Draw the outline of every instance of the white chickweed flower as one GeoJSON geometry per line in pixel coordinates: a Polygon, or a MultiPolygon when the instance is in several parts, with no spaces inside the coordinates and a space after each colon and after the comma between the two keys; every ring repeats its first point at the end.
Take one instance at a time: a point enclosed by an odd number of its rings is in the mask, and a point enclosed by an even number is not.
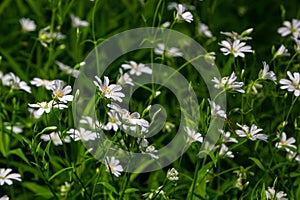
{"type": "Polygon", "coordinates": [[[232,151],[228,151],[228,147],[224,144],[222,144],[220,150],[219,155],[231,158],[234,158],[234,156],[232,151]]]}
{"type": "Polygon", "coordinates": [[[231,41],[227,40],[223,40],[219,45],[223,47],[220,49],[223,53],[225,55],[233,54],[235,58],[236,57],[245,57],[245,54],[243,54],[248,52],[251,53],[254,51],[250,48],[252,47],[248,45],[247,46],[245,42],[240,42],[240,40],[234,40],[233,43],[231,41]]]}
{"type": "Polygon", "coordinates": [[[48,43],[49,44],[54,40],[60,40],[65,39],[66,36],[59,32],[50,32],[50,26],[48,26],[44,28],[39,31],[39,39],[41,43],[44,47],[48,47],[48,43]]]}
{"type": "Polygon", "coordinates": [[[231,136],[230,138],[231,134],[229,131],[225,132],[224,130],[220,129],[219,128],[219,132],[221,135],[221,139],[222,143],[227,143],[231,142],[234,143],[238,143],[237,139],[236,139],[232,137],[231,136]]]}
{"type": "Polygon", "coordinates": [[[3,124],[7,130],[12,132],[16,134],[22,133],[23,131],[23,126],[19,123],[21,122],[17,122],[13,124],[13,125],[7,122],[4,122],[3,124]]]}
{"type": "Polygon", "coordinates": [[[203,138],[202,135],[194,130],[192,130],[188,127],[184,127],[185,132],[186,130],[187,136],[187,142],[192,143],[197,141],[201,143],[203,142],[203,138]]]}
{"type": "Polygon", "coordinates": [[[183,56],[183,53],[180,51],[181,50],[175,47],[167,48],[166,49],[165,44],[161,43],[158,43],[156,48],[154,50],[155,54],[160,55],[166,54],[164,55],[167,57],[178,57],[183,56]]]}
{"type": "Polygon", "coordinates": [[[122,102],[122,99],[120,99],[126,96],[121,92],[122,88],[120,85],[114,84],[110,84],[109,86],[109,78],[106,76],[104,76],[104,80],[103,84],[102,82],[98,76],[95,76],[96,81],[94,81],[94,83],[96,86],[106,98],[115,100],[116,101],[122,102]]]}
{"type": "Polygon", "coordinates": [[[277,200],[288,200],[288,198],[284,198],[288,195],[282,191],[276,192],[274,188],[272,187],[268,187],[268,189],[266,191],[266,198],[272,200],[276,199],[277,200]]]}
{"type": "Polygon", "coordinates": [[[288,49],[283,45],[282,44],[276,52],[275,51],[274,58],[275,58],[279,56],[290,56],[290,53],[288,53],[288,49]]]}
{"type": "Polygon", "coordinates": [[[294,144],[296,141],[294,137],[291,137],[287,139],[287,136],[285,132],[282,132],[281,137],[280,134],[277,134],[277,138],[280,139],[280,142],[277,142],[275,145],[275,147],[281,149],[279,148],[284,148],[287,152],[291,152],[296,150],[297,148],[294,144]]]}
{"type": "Polygon", "coordinates": [[[126,70],[128,69],[130,74],[133,75],[139,76],[143,73],[150,74],[152,74],[152,69],[146,66],[142,63],[137,64],[135,61],[129,61],[128,63],[124,64],[121,65],[122,68],[126,70]]]}
{"type": "Polygon", "coordinates": [[[188,11],[186,13],[185,10],[186,9],[182,4],[178,4],[176,7],[177,12],[176,17],[176,19],[185,21],[189,23],[191,23],[193,21],[193,17],[192,13],[188,11]]]}
{"type": "Polygon", "coordinates": [[[65,82],[61,80],[54,80],[52,85],[52,89],[53,93],[55,99],[57,99],[61,102],[66,103],[69,101],[73,101],[73,95],[70,95],[68,94],[72,92],[72,89],[70,85],[65,86],[65,82]]]}
{"type": "Polygon", "coordinates": [[[0,200],[9,200],[9,197],[6,195],[5,195],[1,197],[0,196],[0,200]]]}
{"type": "Polygon", "coordinates": [[[272,82],[276,82],[277,79],[275,73],[273,71],[269,71],[269,66],[264,60],[263,65],[264,67],[262,72],[261,74],[261,78],[264,79],[268,79],[274,81],[272,82]]]}
{"type": "Polygon", "coordinates": [[[153,159],[157,159],[160,158],[156,155],[157,151],[153,145],[151,145],[147,147],[146,148],[145,152],[143,151],[142,150],[142,154],[146,154],[151,155],[149,156],[153,159]]]}
{"type": "Polygon", "coordinates": [[[43,115],[43,113],[49,113],[51,110],[53,106],[53,100],[49,101],[51,102],[39,102],[35,104],[28,104],[29,107],[34,108],[38,108],[38,109],[34,111],[34,115],[36,116],[40,116],[39,117],[43,115]]]}
{"type": "Polygon", "coordinates": [[[235,131],[238,136],[241,137],[246,137],[253,141],[258,140],[262,140],[266,142],[267,142],[267,135],[258,133],[260,132],[264,129],[259,128],[254,124],[252,124],[250,128],[246,125],[241,125],[237,123],[237,127],[238,126],[243,130],[237,130],[235,131]]]}
{"type": "Polygon", "coordinates": [[[26,32],[35,31],[36,29],[36,25],[34,21],[28,18],[21,18],[19,21],[21,25],[23,31],[26,32]]]}
{"type": "Polygon", "coordinates": [[[60,70],[66,72],[66,74],[72,75],[74,78],[77,78],[79,74],[79,70],[74,69],[69,66],[62,63],[58,61],[55,61],[55,62],[58,66],[60,70]]]}
{"type": "Polygon", "coordinates": [[[48,80],[42,79],[35,77],[34,79],[30,81],[31,84],[37,87],[39,87],[44,86],[47,90],[51,90],[52,88],[53,81],[52,80],[48,80]]]}
{"type": "Polygon", "coordinates": [[[6,169],[2,168],[0,168],[0,186],[4,185],[5,183],[9,185],[12,185],[13,184],[12,180],[22,181],[21,180],[21,175],[18,173],[9,173],[13,170],[9,168],[6,169]]]}
{"type": "Polygon", "coordinates": [[[245,92],[242,88],[242,86],[245,84],[242,82],[236,82],[237,76],[236,78],[235,72],[232,72],[231,76],[229,77],[224,77],[219,80],[218,78],[214,77],[211,81],[215,83],[214,87],[217,89],[223,88],[224,89],[230,91],[234,91],[242,93],[246,93],[245,92]]]}
{"type": "Polygon", "coordinates": [[[201,35],[203,35],[209,38],[212,38],[213,36],[211,32],[206,24],[200,22],[198,25],[198,33],[201,35]]]}
{"type": "Polygon", "coordinates": [[[95,140],[97,137],[97,133],[95,132],[90,131],[92,130],[87,130],[81,127],[80,126],[79,130],[73,129],[68,130],[66,133],[68,135],[75,141],[80,141],[78,140],[86,141],[95,140]]]}
{"type": "Polygon", "coordinates": [[[86,21],[82,20],[78,17],[73,15],[73,14],[70,15],[72,22],[72,26],[75,27],[86,27],[90,24],[86,21]]]}
{"type": "Polygon", "coordinates": [[[289,21],[284,21],[283,23],[284,27],[280,27],[278,30],[278,33],[281,34],[282,37],[286,37],[288,35],[292,34],[294,38],[295,37],[299,37],[300,35],[300,20],[294,19],[293,18],[291,22],[289,21]]]}
{"type": "Polygon", "coordinates": [[[290,80],[286,79],[280,79],[279,83],[283,85],[280,88],[284,90],[285,89],[286,89],[290,92],[294,92],[294,94],[296,97],[300,95],[300,76],[299,72],[294,72],[293,74],[289,71],[288,70],[287,74],[290,80]]]}
{"type": "Polygon", "coordinates": [[[31,89],[27,84],[26,82],[20,80],[20,78],[13,73],[11,72],[7,74],[2,77],[2,81],[3,85],[8,86],[14,89],[21,90],[23,90],[27,92],[27,93],[31,93],[31,89]]]}
{"type": "Polygon", "coordinates": [[[133,80],[132,79],[128,73],[123,73],[123,72],[122,68],[119,68],[120,76],[120,77],[117,82],[117,84],[124,85],[126,84],[134,86],[133,80]]]}
{"type": "Polygon", "coordinates": [[[209,98],[208,100],[211,108],[211,115],[214,116],[218,116],[222,118],[226,119],[227,116],[224,110],[221,109],[221,106],[217,105],[213,100],[212,102],[209,98]]]}
{"type": "Polygon", "coordinates": [[[72,142],[71,141],[69,136],[67,136],[64,138],[62,138],[61,133],[60,131],[56,132],[52,132],[49,134],[43,134],[41,135],[41,139],[46,142],[51,140],[55,146],[62,145],[63,145],[63,142],[68,143],[72,142]]]}
{"type": "Polygon", "coordinates": [[[178,175],[179,175],[178,171],[174,168],[172,168],[168,170],[167,175],[167,179],[169,179],[171,181],[177,181],[179,179],[178,175]]]}
{"type": "Polygon", "coordinates": [[[241,40],[239,41],[246,40],[251,40],[252,38],[245,35],[249,35],[251,32],[252,34],[253,28],[248,28],[250,29],[247,29],[240,34],[237,33],[233,31],[231,32],[223,32],[221,31],[220,33],[229,37],[234,40],[241,40]]]}
{"type": "Polygon", "coordinates": [[[121,164],[120,166],[120,161],[114,158],[116,157],[113,156],[111,157],[106,157],[105,162],[106,167],[107,171],[111,172],[111,173],[117,177],[119,177],[123,171],[123,168],[121,164]]]}

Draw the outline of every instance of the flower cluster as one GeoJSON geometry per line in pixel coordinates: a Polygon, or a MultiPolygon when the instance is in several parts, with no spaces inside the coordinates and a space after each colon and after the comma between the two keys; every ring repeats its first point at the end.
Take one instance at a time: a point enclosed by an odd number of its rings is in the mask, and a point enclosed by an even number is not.
{"type": "Polygon", "coordinates": [[[218,44],[223,47],[220,50],[224,53],[222,54],[227,55],[231,54],[235,57],[245,57],[245,54],[243,53],[252,53],[253,51],[249,45],[246,45],[246,42],[240,42],[244,40],[249,40],[253,38],[246,36],[248,35],[253,31],[253,27],[242,32],[240,35],[235,32],[222,32],[220,33],[229,37],[227,39],[222,41],[218,44]]]}

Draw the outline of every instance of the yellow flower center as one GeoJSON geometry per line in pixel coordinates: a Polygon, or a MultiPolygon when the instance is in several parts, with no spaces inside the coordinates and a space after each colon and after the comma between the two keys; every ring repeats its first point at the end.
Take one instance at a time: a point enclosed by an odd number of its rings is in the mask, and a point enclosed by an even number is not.
{"type": "Polygon", "coordinates": [[[63,93],[60,91],[58,91],[55,93],[58,98],[62,98],[63,97],[63,93]]]}
{"type": "Polygon", "coordinates": [[[104,93],[110,94],[111,92],[111,91],[107,86],[103,86],[102,89],[104,93]]]}

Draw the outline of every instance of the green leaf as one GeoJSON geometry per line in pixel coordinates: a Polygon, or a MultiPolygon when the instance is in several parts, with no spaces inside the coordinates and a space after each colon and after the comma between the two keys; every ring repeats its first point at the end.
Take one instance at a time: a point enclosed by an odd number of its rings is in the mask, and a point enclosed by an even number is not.
{"type": "Polygon", "coordinates": [[[13,154],[18,156],[28,164],[29,164],[29,162],[22,150],[23,149],[17,148],[19,149],[10,150],[8,154],[10,155],[13,154]]]}
{"type": "Polygon", "coordinates": [[[253,161],[261,170],[265,171],[265,169],[263,165],[258,159],[253,157],[249,157],[249,159],[253,161]]]}
{"type": "Polygon", "coordinates": [[[73,169],[73,167],[66,167],[68,168],[64,168],[60,170],[53,175],[48,179],[49,182],[57,176],[66,171],[73,169]]]}
{"type": "Polygon", "coordinates": [[[7,157],[9,152],[8,153],[9,149],[9,143],[10,139],[8,134],[4,133],[0,128],[0,151],[4,157],[7,157]]]}
{"type": "Polygon", "coordinates": [[[128,188],[126,189],[125,190],[125,194],[137,192],[140,190],[136,188],[128,188]]]}
{"type": "Polygon", "coordinates": [[[266,200],[266,194],[265,189],[265,185],[264,183],[261,191],[261,200],[266,200]]]}
{"type": "Polygon", "coordinates": [[[300,176],[300,172],[291,172],[290,174],[290,178],[291,176],[292,178],[300,176]]]}
{"type": "Polygon", "coordinates": [[[116,194],[118,194],[117,189],[116,191],[115,187],[110,184],[106,182],[98,182],[97,184],[103,185],[105,188],[112,192],[116,194]]]}
{"type": "MultiPolygon", "coordinates": [[[[53,195],[49,189],[48,188],[35,183],[29,182],[22,182],[22,185],[31,191],[37,196],[39,196],[43,198],[44,199],[49,199],[53,197],[53,195]]],[[[39,199],[41,199],[40,197],[39,199]]]]}

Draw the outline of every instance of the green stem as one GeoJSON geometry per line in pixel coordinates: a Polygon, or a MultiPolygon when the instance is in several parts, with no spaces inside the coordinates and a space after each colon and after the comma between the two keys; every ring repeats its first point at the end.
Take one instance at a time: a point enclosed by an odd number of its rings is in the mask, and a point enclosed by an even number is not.
{"type": "Polygon", "coordinates": [[[292,104],[289,109],[289,110],[285,119],[285,121],[287,121],[290,114],[295,103],[298,98],[299,97],[292,97],[294,98],[292,102],[292,104]]]}
{"type": "MultiPolygon", "coordinates": [[[[189,199],[189,200],[193,200],[194,192],[196,184],[196,183],[198,176],[198,172],[200,168],[200,159],[197,160],[196,168],[194,174],[194,178],[193,180],[192,187],[190,195],[191,195],[189,199]]],[[[205,160],[204,161],[205,163],[205,160]]]]}

